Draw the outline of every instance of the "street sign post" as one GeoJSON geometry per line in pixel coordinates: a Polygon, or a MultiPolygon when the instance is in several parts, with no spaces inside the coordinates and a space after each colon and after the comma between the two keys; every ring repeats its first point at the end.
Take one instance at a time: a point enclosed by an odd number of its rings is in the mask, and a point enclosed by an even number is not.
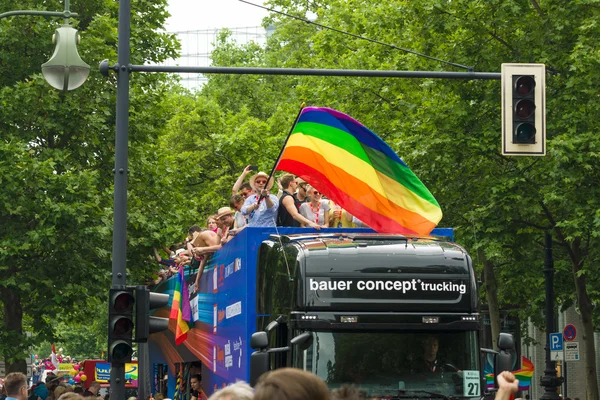
{"type": "Polygon", "coordinates": [[[563,331],[564,340],[570,342],[576,339],[576,329],[574,325],[573,324],[569,324],[567,325],[566,325],[563,331]]]}
{"type": "Polygon", "coordinates": [[[563,343],[563,334],[559,332],[557,333],[550,333],[550,344],[551,360],[553,361],[564,360],[563,343]]]}

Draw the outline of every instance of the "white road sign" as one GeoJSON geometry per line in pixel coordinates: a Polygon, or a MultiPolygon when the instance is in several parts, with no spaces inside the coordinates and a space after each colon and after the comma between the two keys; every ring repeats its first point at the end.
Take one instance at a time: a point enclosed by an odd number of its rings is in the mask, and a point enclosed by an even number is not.
{"type": "Polygon", "coordinates": [[[575,341],[571,342],[565,342],[564,345],[564,360],[567,361],[579,361],[580,359],[579,348],[579,342],[575,341]]]}

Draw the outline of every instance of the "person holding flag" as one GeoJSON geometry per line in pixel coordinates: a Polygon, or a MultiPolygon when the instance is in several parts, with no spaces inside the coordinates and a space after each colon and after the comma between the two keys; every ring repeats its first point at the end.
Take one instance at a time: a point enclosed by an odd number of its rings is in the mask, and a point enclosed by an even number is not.
{"type": "Polygon", "coordinates": [[[275,227],[277,217],[279,202],[278,198],[274,195],[269,193],[274,183],[273,177],[268,175],[264,172],[259,172],[250,178],[250,183],[256,193],[248,197],[241,208],[241,213],[248,218],[248,227],[275,227]]]}

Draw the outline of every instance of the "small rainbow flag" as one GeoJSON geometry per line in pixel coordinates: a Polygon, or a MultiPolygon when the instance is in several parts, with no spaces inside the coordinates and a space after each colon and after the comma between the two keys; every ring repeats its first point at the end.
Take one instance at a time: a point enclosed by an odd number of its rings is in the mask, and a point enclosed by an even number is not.
{"type": "MultiPolygon", "coordinates": [[[[532,362],[526,357],[522,356],[521,358],[522,368],[513,372],[515,378],[519,380],[519,390],[521,391],[530,390],[531,381],[534,371],[534,366],[532,362]]],[[[486,385],[488,389],[494,388],[494,377],[493,373],[487,373],[486,376],[486,385]]]]}
{"type": "Polygon", "coordinates": [[[187,339],[187,333],[190,329],[188,324],[191,320],[191,310],[189,300],[189,296],[184,276],[184,268],[180,267],[173,295],[170,316],[171,319],[176,321],[175,344],[179,345],[187,339]]]}
{"type": "Polygon", "coordinates": [[[386,143],[373,132],[352,117],[330,108],[306,107],[302,111],[275,169],[286,171],[297,175],[325,194],[340,206],[378,232],[413,234],[429,234],[442,218],[442,212],[438,203],[431,193],[410,169],[386,143]]]}

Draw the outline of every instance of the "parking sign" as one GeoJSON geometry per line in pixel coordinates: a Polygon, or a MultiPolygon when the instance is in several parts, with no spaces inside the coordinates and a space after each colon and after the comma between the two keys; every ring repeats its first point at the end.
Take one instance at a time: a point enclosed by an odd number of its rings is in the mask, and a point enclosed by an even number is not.
{"type": "Polygon", "coordinates": [[[551,355],[551,360],[555,361],[560,360],[564,360],[563,343],[563,336],[562,331],[558,333],[551,333],[549,336],[551,355]]]}

